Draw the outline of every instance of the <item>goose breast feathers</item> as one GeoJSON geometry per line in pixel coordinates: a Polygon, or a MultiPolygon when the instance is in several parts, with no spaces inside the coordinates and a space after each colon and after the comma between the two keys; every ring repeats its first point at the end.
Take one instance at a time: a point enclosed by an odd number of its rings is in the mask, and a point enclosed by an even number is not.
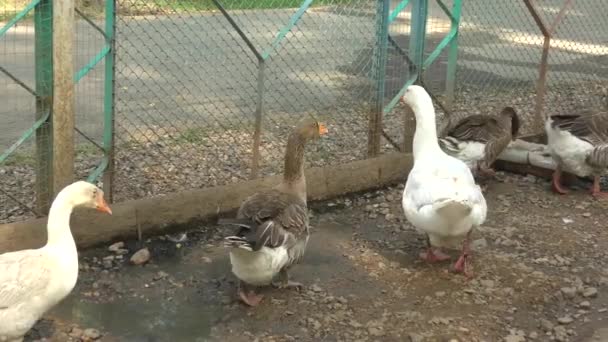
{"type": "Polygon", "coordinates": [[[486,220],[487,205],[480,188],[476,184],[468,168],[460,161],[446,155],[439,165],[428,162],[415,165],[408,177],[403,196],[403,203],[404,211],[409,221],[418,229],[428,234],[445,237],[460,236],[467,233],[472,227],[481,225],[486,220]]]}

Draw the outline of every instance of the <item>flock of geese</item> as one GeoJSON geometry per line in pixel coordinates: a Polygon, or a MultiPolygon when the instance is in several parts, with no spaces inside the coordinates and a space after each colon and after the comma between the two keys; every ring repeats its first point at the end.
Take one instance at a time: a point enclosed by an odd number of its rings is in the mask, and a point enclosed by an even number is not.
{"type": "MultiPolygon", "coordinates": [[[[401,100],[415,112],[416,128],[413,144],[414,165],[407,178],[402,201],[405,217],[419,231],[427,236],[427,247],[420,257],[430,263],[450,259],[440,249],[462,243],[462,252],[451,269],[472,277],[469,237],[474,229],[484,223],[487,213],[487,205],[481,189],[474,177],[494,175],[491,164],[518,134],[519,120],[513,108],[507,107],[498,115],[473,115],[451,124],[444,135],[438,137],[432,99],[421,86],[409,86],[401,100]]],[[[289,270],[302,259],[309,240],[309,224],[304,166],[304,150],[307,142],[318,139],[329,132],[324,124],[312,120],[301,123],[289,136],[286,148],[283,181],[272,189],[256,193],[243,202],[236,217],[220,219],[219,223],[237,226],[235,234],[225,238],[224,244],[229,250],[232,271],[238,279],[238,298],[249,306],[257,306],[264,297],[256,292],[257,287],[271,285],[281,288],[293,287],[298,288],[303,285],[289,279],[289,270]]],[[[76,246],[69,227],[70,215],[75,207],[86,207],[112,214],[100,189],[86,182],[78,181],[66,187],[58,194],[51,207],[47,222],[48,240],[43,248],[11,252],[0,255],[0,341],[20,341],[42,315],[67,296],[74,288],[78,275],[78,259],[76,246]]],[[[601,196],[599,177],[608,167],[608,113],[597,113],[593,115],[560,115],[549,117],[545,126],[550,150],[557,166],[551,185],[556,192],[565,193],[560,180],[562,168],[579,176],[594,176],[592,195],[601,196]]]]}

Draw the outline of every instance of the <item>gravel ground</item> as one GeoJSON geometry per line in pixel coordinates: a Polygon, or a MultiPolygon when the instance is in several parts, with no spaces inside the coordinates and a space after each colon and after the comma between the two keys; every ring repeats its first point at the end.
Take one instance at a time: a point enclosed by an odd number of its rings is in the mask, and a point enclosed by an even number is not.
{"type": "Polygon", "coordinates": [[[488,220],[474,235],[474,278],[468,281],[462,276],[448,273],[448,262],[431,266],[417,260],[417,255],[425,241],[404,218],[400,204],[402,185],[310,205],[313,231],[306,258],[293,270],[293,278],[306,284],[303,292],[267,289],[264,302],[258,308],[247,308],[236,301],[234,277],[230,273],[227,251],[221,247],[221,239],[230,232],[212,225],[198,224],[190,226],[187,240],[178,244],[165,237],[144,237],[144,241],[125,241],[123,245],[107,246],[81,252],[81,274],[74,293],[49,314],[26,341],[53,336],[56,341],[92,340],[91,335],[104,341],[458,341],[608,341],[608,254],[604,247],[608,242],[606,202],[595,201],[580,188],[569,195],[560,197],[549,192],[549,182],[533,177],[499,173],[503,181],[490,183],[487,195],[489,206],[488,220]],[[149,250],[151,258],[144,266],[128,263],[133,253],[143,247],[149,250]]]}

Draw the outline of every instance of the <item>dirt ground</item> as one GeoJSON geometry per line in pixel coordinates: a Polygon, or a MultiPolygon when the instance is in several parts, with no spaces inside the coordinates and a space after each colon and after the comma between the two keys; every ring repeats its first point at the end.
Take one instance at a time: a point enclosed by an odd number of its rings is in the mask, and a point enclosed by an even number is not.
{"type": "Polygon", "coordinates": [[[248,308],[236,301],[234,276],[230,273],[227,251],[221,247],[221,239],[233,229],[200,224],[189,231],[187,241],[178,244],[161,236],[142,241],[125,241],[129,253],[119,257],[107,247],[81,252],[81,276],[73,294],[41,321],[26,340],[44,339],[60,341],[96,339],[103,341],[470,341],[608,341],[608,239],[607,202],[596,201],[582,188],[573,188],[572,194],[561,196],[551,194],[547,180],[500,173],[504,180],[492,182],[487,193],[489,212],[487,222],[475,233],[474,278],[470,280],[448,272],[449,262],[429,266],[416,258],[425,241],[405,220],[400,206],[403,185],[311,205],[313,231],[305,260],[292,271],[292,278],[307,285],[303,291],[266,289],[264,302],[257,308],[248,308]],[[149,248],[152,258],[145,266],[133,266],[128,261],[130,255],[144,246],[149,248]]]}

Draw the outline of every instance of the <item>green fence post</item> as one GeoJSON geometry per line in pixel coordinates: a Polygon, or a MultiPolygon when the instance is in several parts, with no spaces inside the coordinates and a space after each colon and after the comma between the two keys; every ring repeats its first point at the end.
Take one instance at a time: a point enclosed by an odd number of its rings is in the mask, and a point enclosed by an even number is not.
{"type": "Polygon", "coordinates": [[[105,25],[106,43],[111,49],[105,58],[104,99],[104,132],[103,137],[104,157],[107,161],[107,166],[104,172],[103,179],[103,188],[106,198],[110,203],[113,202],[114,159],[114,149],[115,139],[114,130],[115,126],[114,113],[114,94],[115,54],[116,53],[115,46],[115,0],[106,0],[105,14],[106,18],[105,25]]]}
{"type": "Polygon", "coordinates": [[[422,77],[424,58],[424,54],[428,8],[428,0],[413,0],[412,5],[409,48],[411,60],[416,68],[415,72],[417,76],[416,79],[418,80],[422,77]]]}
{"type": "Polygon", "coordinates": [[[374,53],[374,62],[372,66],[372,74],[376,83],[376,89],[374,103],[369,119],[368,132],[368,146],[367,153],[369,157],[377,156],[380,152],[380,143],[382,127],[382,120],[384,107],[385,87],[387,56],[388,39],[389,11],[390,0],[377,0],[376,13],[376,45],[374,53]]]}
{"type": "MultiPolygon", "coordinates": [[[[53,69],[52,48],[52,0],[41,0],[39,4],[35,7],[35,65],[36,101],[36,115],[35,119],[39,120],[51,110],[52,104],[53,69]]],[[[41,214],[47,214],[52,198],[52,140],[50,116],[46,123],[41,125],[36,131],[36,197],[36,210],[41,214]]]]}
{"type": "Polygon", "coordinates": [[[450,44],[448,52],[448,60],[446,80],[446,103],[449,109],[452,105],[454,98],[456,78],[457,62],[458,45],[459,31],[459,27],[461,15],[462,1],[460,0],[454,0],[451,13],[456,23],[452,22],[452,29],[456,29],[455,35],[450,44]]]}

